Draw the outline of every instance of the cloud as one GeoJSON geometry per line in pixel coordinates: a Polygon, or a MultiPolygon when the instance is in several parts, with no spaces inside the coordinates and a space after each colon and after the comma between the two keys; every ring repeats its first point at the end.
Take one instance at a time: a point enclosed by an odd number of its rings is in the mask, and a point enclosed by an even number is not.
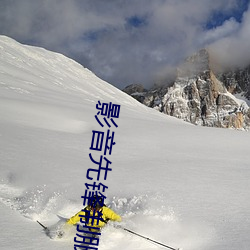
{"type": "Polygon", "coordinates": [[[226,37],[230,36],[238,31],[240,27],[240,25],[233,17],[228,20],[225,20],[223,24],[222,25],[212,29],[204,31],[204,34],[201,36],[200,41],[201,44],[210,44],[214,42],[218,41],[226,37]]]}
{"type": "MultiPolygon", "coordinates": [[[[214,57],[218,64],[224,65],[226,67],[244,67],[250,64],[250,57],[249,53],[250,49],[250,9],[243,14],[242,22],[237,24],[238,27],[236,29],[232,29],[232,31],[220,39],[215,40],[214,42],[210,44],[210,50],[213,54],[214,57]]],[[[219,29],[227,29],[227,24],[225,24],[219,29]]]]}
{"type": "MultiPolygon", "coordinates": [[[[245,38],[249,40],[248,15],[247,11],[241,23],[232,15],[240,8],[238,0],[199,0],[182,0],[178,1],[172,0],[126,0],[83,0],[74,0],[70,1],[64,0],[51,0],[37,1],[29,0],[15,1],[1,0],[0,5],[0,33],[10,36],[21,42],[37,45],[52,50],[60,52],[78,61],[102,78],[121,88],[131,83],[142,83],[147,87],[155,82],[164,80],[169,71],[184,58],[199,49],[212,44],[212,48],[217,53],[221,51],[223,47],[235,47],[238,43],[243,44],[245,38]],[[214,25],[213,29],[207,29],[207,24],[215,17],[214,13],[227,17],[222,24],[214,25]],[[232,36],[237,33],[237,37],[232,36]]],[[[243,47],[247,48],[246,41],[243,47]]]]}

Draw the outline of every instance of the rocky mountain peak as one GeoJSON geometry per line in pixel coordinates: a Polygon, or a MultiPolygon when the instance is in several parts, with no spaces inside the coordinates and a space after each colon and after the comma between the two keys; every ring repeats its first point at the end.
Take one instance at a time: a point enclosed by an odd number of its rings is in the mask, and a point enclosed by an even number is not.
{"type": "Polygon", "coordinates": [[[237,98],[233,94],[237,92],[246,93],[248,92],[243,88],[249,86],[250,74],[245,71],[241,71],[241,73],[229,72],[219,75],[214,73],[211,66],[210,56],[208,50],[203,49],[189,57],[178,67],[176,79],[171,86],[167,86],[155,87],[148,91],[138,91],[130,94],[139,101],[148,106],[156,109],[168,115],[174,116],[197,125],[216,127],[243,129],[248,129],[250,126],[250,111],[249,107],[245,101],[237,98]]]}
{"type": "Polygon", "coordinates": [[[210,70],[210,66],[209,53],[206,49],[203,49],[201,50],[189,57],[178,67],[177,72],[177,77],[193,77],[197,75],[201,75],[206,73],[206,72],[210,70]]]}

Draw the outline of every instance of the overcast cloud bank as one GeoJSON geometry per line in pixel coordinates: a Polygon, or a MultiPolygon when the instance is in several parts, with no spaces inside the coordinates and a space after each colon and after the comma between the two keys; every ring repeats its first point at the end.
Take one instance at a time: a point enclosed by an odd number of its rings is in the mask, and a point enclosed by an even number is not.
{"type": "Polygon", "coordinates": [[[152,1],[148,0],[141,1],[137,0],[125,1],[120,0],[114,1],[87,0],[83,1],[77,0],[71,1],[63,0],[31,1],[33,0],[13,1],[2,0],[0,4],[0,33],[11,37],[23,43],[40,46],[55,51],[60,52],[76,60],[102,78],[118,87],[122,88],[131,83],[142,83],[147,87],[155,82],[164,80],[168,72],[185,58],[203,47],[209,47],[218,60],[225,64],[246,64],[250,62],[249,50],[250,26],[249,0],[213,0],[207,1],[187,0],[183,1],[163,0],[152,1]]]}

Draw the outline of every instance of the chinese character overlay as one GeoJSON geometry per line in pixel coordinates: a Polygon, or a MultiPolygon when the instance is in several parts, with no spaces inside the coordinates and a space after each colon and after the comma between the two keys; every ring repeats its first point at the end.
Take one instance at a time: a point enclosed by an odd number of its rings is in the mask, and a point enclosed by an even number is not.
{"type": "Polygon", "coordinates": [[[80,215],[80,224],[77,225],[77,230],[76,237],[74,237],[74,249],[89,250],[98,250],[99,241],[99,237],[101,234],[99,224],[100,221],[105,222],[102,218],[102,213],[98,210],[90,210],[85,208],[90,207],[92,208],[104,206],[104,200],[106,199],[105,192],[108,187],[102,183],[108,178],[108,173],[112,171],[110,157],[116,144],[115,139],[115,131],[112,130],[118,128],[117,119],[119,118],[121,106],[117,104],[113,104],[112,102],[106,103],[97,102],[96,107],[97,112],[95,116],[98,125],[100,125],[99,130],[92,130],[92,137],[89,150],[90,150],[89,157],[92,167],[88,168],[87,171],[86,176],[89,182],[84,184],[86,188],[83,197],[82,195],[84,209],[82,210],[84,213],[80,215]],[[95,198],[99,196],[99,200],[95,198]]]}

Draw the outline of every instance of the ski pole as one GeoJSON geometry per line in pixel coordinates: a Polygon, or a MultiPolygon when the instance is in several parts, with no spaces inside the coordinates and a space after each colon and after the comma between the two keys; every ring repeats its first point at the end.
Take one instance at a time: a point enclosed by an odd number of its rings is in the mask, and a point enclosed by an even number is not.
{"type": "Polygon", "coordinates": [[[48,229],[48,228],[42,224],[42,223],[37,220],[37,223],[43,227],[45,231],[46,230],[48,229]]]}
{"type": "Polygon", "coordinates": [[[169,249],[174,250],[181,250],[178,248],[174,248],[166,245],[157,241],[153,240],[149,238],[139,234],[128,229],[122,227],[120,228],[132,234],[136,235],[149,241],[153,242],[169,249]]]}

